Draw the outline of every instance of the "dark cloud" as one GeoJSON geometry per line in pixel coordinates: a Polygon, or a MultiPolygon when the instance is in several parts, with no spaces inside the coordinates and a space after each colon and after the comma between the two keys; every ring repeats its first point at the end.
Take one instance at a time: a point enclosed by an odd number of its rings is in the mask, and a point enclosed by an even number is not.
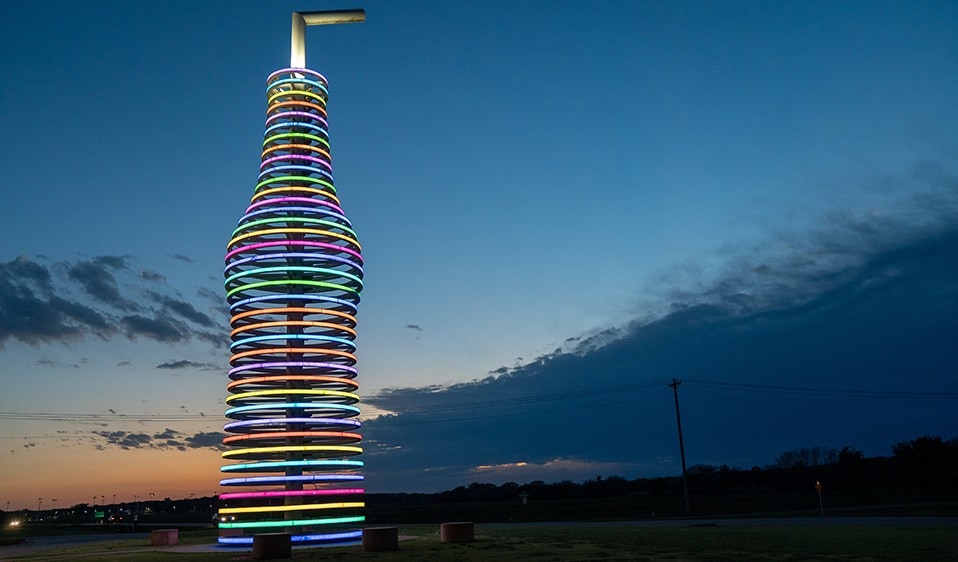
{"type": "Polygon", "coordinates": [[[52,297],[48,302],[49,305],[67,319],[73,321],[79,325],[89,328],[95,333],[103,337],[109,336],[115,332],[115,328],[112,321],[109,316],[88,306],[57,297],[52,297]]]}
{"type": "Polygon", "coordinates": [[[371,406],[394,413],[364,422],[370,482],[408,482],[406,489],[432,490],[476,480],[529,481],[560,473],[575,481],[593,477],[601,470],[615,470],[628,478],[679,472],[673,394],[667,383],[678,377],[687,458],[690,464],[767,465],[781,452],[803,446],[855,446],[870,455],[887,455],[895,442],[928,433],[955,437],[958,358],[958,222],[957,185],[948,197],[926,198],[937,207],[928,216],[909,206],[906,218],[881,217],[871,222],[851,214],[830,216],[824,231],[770,240],[769,246],[789,249],[778,253],[762,247],[743,249],[744,256],[730,257],[724,274],[695,290],[670,292],[671,304],[663,314],[567,341],[564,347],[513,368],[500,368],[484,379],[448,387],[394,388],[365,399],[371,406]]]}
{"type": "Polygon", "coordinates": [[[224,366],[214,363],[204,363],[187,360],[176,360],[167,362],[157,365],[156,369],[165,369],[174,370],[192,368],[190,369],[210,370],[219,369],[224,366]]]}
{"type": "Polygon", "coordinates": [[[223,292],[217,291],[207,288],[202,288],[197,290],[196,296],[208,301],[214,306],[222,307],[225,315],[228,309],[225,305],[225,295],[223,292]]]}
{"type": "Polygon", "coordinates": [[[159,439],[168,440],[175,439],[182,435],[181,433],[170,428],[166,428],[163,432],[157,433],[153,435],[153,439],[159,439]]]}
{"type": "Polygon", "coordinates": [[[202,364],[187,360],[179,360],[177,361],[171,361],[167,362],[157,365],[156,369],[180,369],[187,368],[198,367],[202,364]]]}
{"type": "Polygon", "coordinates": [[[193,337],[205,342],[216,348],[222,348],[228,341],[228,335],[223,332],[217,331],[212,331],[196,330],[192,332],[193,337]]]}
{"type": "Polygon", "coordinates": [[[161,342],[175,342],[188,341],[191,332],[179,323],[168,318],[160,317],[151,318],[138,315],[128,315],[120,318],[120,323],[126,336],[132,339],[144,337],[161,342]]]}
{"type": "Polygon", "coordinates": [[[157,272],[150,270],[142,270],[139,274],[140,278],[152,282],[165,282],[167,277],[157,272]]]}
{"type": "Polygon", "coordinates": [[[31,285],[39,289],[41,293],[49,294],[52,290],[51,275],[48,269],[25,256],[18,256],[17,258],[0,266],[0,282],[7,287],[18,287],[22,289],[31,285]]]}
{"type": "Polygon", "coordinates": [[[186,300],[154,290],[145,292],[158,306],[154,309],[141,305],[142,295],[137,293],[137,282],[141,280],[163,281],[162,275],[146,269],[136,273],[131,269],[131,258],[120,256],[101,256],[72,263],[62,262],[50,267],[28,257],[22,256],[0,265],[0,345],[10,338],[33,345],[68,341],[94,336],[106,339],[122,336],[132,339],[145,338],[167,343],[178,343],[196,339],[218,347],[222,345],[225,336],[214,328],[226,324],[226,312],[221,299],[216,303],[225,319],[217,321],[186,300]],[[126,313],[117,315],[117,309],[126,313]]]}
{"type": "Polygon", "coordinates": [[[92,433],[101,438],[108,445],[118,447],[125,450],[141,448],[149,448],[153,438],[149,435],[142,433],[133,433],[122,431],[97,431],[92,433]]]}
{"type": "Polygon", "coordinates": [[[70,279],[80,284],[84,291],[99,302],[127,310],[134,308],[133,304],[122,296],[115,277],[111,270],[117,269],[117,263],[122,269],[123,263],[123,258],[101,257],[91,261],[80,261],[68,267],[67,274],[70,279]]]}
{"type": "Polygon", "coordinates": [[[417,324],[408,324],[404,326],[407,329],[418,331],[422,331],[422,328],[417,324]]]}
{"type": "Polygon", "coordinates": [[[165,311],[170,311],[179,316],[205,327],[212,327],[217,325],[210,317],[196,309],[191,303],[165,295],[160,294],[153,292],[149,292],[151,298],[161,305],[165,311]]]}
{"type": "Polygon", "coordinates": [[[103,337],[110,335],[114,330],[106,316],[90,307],[55,295],[51,272],[47,267],[22,256],[10,262],[0,264],[0,343],[12,338],[31,344],[72,339],[91,333],[103,337]]]}
{"type": "Polygon", "coordinates": [[[219,450],[223,449],[222,441],[226,436],[226,434],[219,432],[199,432],[185,439],[188,447],[195,448],[210,448],[219,450]]]}
{"type": "Polygon", "coordinates": [[[115,431],[95,431],[90,434],[96,448],[101,450],[107,447],[114,447],[126,450],[138,449],[171,450],[185,451],[189,449],[204,449],[223,450],[222,441],[226,434],[215,432],[200,432],[190,435],[167,427],[162,431],[150,434],[139,432],[115,431]]]}
{"type": "Polygon", "coordinates": [[[93,263],[107,267],[116,270],[122,270],[127,268],[127,258],[120,256],[98,256],[93,259],[93,263]]]}
{"type": "Polygon", "coordinates": [[[180,254],[172,254],[172,257],[177,260],[192,264],[194,261],[193,259],[187,256],[180,254]]]}

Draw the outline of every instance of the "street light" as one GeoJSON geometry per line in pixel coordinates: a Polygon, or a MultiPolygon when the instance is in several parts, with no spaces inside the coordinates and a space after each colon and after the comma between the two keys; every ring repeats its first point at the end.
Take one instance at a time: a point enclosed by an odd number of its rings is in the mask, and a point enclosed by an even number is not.
{"type": "Polygon", "coordinates": [[[824,512],[822,500],[822,485],[819,480],[815,482],[815,488],[817,492],[820,505],[820,511],[822,516],[824,516],[824,512]]]}
{"type": "Polygon", "coordinates": [[[133,532],[135,533],[137,530],[137,526],[139,511],[139,503],[140,495],[134,495],[135,504],[135,508],[133,516],[133,532]]]}

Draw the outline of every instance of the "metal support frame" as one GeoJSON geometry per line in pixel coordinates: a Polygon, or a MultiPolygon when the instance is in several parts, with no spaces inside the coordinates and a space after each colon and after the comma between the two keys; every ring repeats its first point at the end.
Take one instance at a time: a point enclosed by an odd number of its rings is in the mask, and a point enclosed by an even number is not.
{"type": "Polygon", "coordinates": [[[291,48],[290,68],[306,68],[305,33],[305,26],[325,25],[351,23],[359,23],[365,21],[365,11],[361,9],[352,9],[348,10],[317,11],[307,12],[292,12],[291,48]]]}

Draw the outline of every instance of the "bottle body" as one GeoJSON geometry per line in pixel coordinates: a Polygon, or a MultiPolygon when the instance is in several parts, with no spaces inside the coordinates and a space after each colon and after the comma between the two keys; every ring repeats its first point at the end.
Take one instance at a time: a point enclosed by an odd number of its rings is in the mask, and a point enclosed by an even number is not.
{"type": "Polygon", "coordinates": [[[326,114],[327,84],[323,75],[307,69],[285,69],[271,74],[267,82],[267,115],[260,172],[250,204],[228,242],[224,283],[231,316],[231,350],[225,430],[224,475],[221,486],[245,490],[220,494],[220,544],[251,544],[253,532],[290,532],[294,544],[353,542],[361,538],[361,531],[350,527],[364,521],[358,392],[355,350],[356,318],[363,278],[361,247],[337,197],[333,180],[326,114]]]}

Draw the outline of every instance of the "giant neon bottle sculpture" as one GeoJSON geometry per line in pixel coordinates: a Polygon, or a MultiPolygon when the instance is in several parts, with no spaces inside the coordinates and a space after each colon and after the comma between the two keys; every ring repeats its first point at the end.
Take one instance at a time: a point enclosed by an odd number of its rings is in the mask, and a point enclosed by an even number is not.
{"type": "Polygon", "coordinates": [[[231,350],[226,417],[232,420],[226,426],[224,459],[235,462],[223,466],[221,485],[245,490],[220,494],[220,545],[251,545],[256,532],[290,532],[293,544],[356,542],[361,536],[363,500],[360,426],[355,362],[355,319],[363,278],[361,249],[350,223],[342,211],[333,181],[326,117],[327,83],[321,74],[305,68],[304,25],[364,21],[363,10],[294,13],[291,67],[272,73],[267,80],[267,117],[260,172],[249,207],[231,236],[226,255],[225,284],[231,315],[231,350]]]}

